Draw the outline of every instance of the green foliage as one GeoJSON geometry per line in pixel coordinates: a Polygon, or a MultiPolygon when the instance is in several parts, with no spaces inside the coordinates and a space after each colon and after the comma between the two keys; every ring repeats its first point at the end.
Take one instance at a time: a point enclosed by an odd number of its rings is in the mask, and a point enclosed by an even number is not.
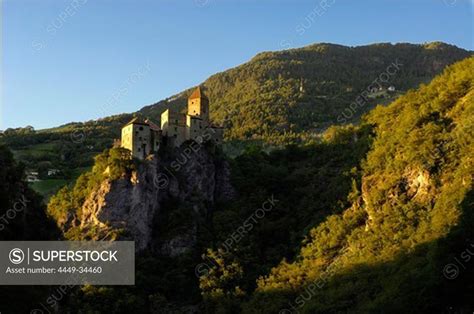
{"type": "Polygon", "coordinates": [[[144,300],[129,292],[125,288],[117,289],[110,287],[83,286],[78,292],[75,292],[75,297],[72,301],[71,305],[77,312],[90,313],[146,313],[146,304],[144,300]]]}
{"type": "MultiPolygon", "coordinates": [[[[47,240],[58,237],[58,233],[52,222],[47,219],[41,197],[31,190],[23,179],[24,177],[24,166],[18,163],[14,160],[13,155],[5,146],[0,145],[0,241],[36,241],[47,240]]],[[[30,311],[34,308],[47,297],[48,289],[37,289],[30,287],[22,287],[0,286],[0,311],[3,313],[25,313],[30,311]]]]}
{"type": "Polygon", "coordinates": [[[226,262],[225,257],[226,255],[222,249],[216,251],[209,249],[204,257],[211,265],[215,265],[215,267],[210,268],[206,274],[200,278],[200,287],[204,295],[211,297],[209,298],[220,297],[226,295],[239,295],[242,293],[237,284],[240,279],[241,279],[243,271],[241,267],[237,261],[226,262]]]}
{"type": "MultiPolygon", "coordinates": [[[[257,291],[248,308],[258,307],[265,314],[269,294],[281,299],[286,294],[286,306],[296,306],[302,313],[327,312],[380,312],[394,313],[429,312],[447,308],[461,312],[472,308],[473,286],[463,285],[474,278],[474,272],[468,269],[459,283],[443,277],[443,268],[468,250],[472,236],[472,200],[474,117],[474,58],[469,58],[448,68],[428,85],[408,93],[387,107],[379,107],[366,117],[366,123],[373,125],[376,134],[370,151],[362,166],[362,185],[352,193],[353,204],[341,214],[328,217],[325,222],[311,230],[296,259],[291,262],[283,261],[267,275],[259,278],[257,291]],[[307,298],[309,288],[312,294],[307,298]]],[[[339,138],[337,131],[328,129],[329,138],[339,138]]]]}
{"type": "Polygon", "coordinates": [[[63,179],[51,179],[47,180],[44,180],[36,182],[30,185],[32,189],[41,195],[45,197],[49,197],[56,193],[59,189],[65,186],[65,185],[69,182],[63,179]]]}
{"type": "MultiPolygon", "coordinates": [[[[122,148],[113,148],[104,151],[103,153],[95,157],[95,164],[91,171],[83,174],[78,178],[75,184],[72,188],[66,187],[62,188],[56,195],[51,198],[48,207],[48,213],[56,222],[60,227],[75,217],[80,217],[82,207],[86,198],[102,184],[106,180],[113,181],[131,174],[136,168],[135,162],[131,156],[130,151],[122,148]]],[[[71,237],[74,233],[72,230],[71,237]]]]}
{"type": "MultiPolygon", "coordinates": [[[[47,174],[49,169],[59,169],[61,174],[54,179],[62,179],[72,184],[82,172],[86,171],[93,165],[95,156],[111,146],[113,143],[114,139],[120,138],[120,130],[123,125],[131,119],[132,115],[125,114],[102,119],[97,121],[91,121],[83,123],[71,123],[58,128],[27,132],[10,131],[0,134],[0,143],[4,143],[13,151],[15,158],[25,164],[26,168],[38,171],[40,178],[45,180],[51,179],[47,174]]],[[[44,192],[43,196],[50,196],[50,190],[44,190],[40,188],[38,192],[44,192]]]]}
{"type": "MultiPolygon", "coordinates": [[[[233,156],[240,154],[242,147],[250,141],[261,146],[282,147],[288,144],[316,142],[320,132],[333,124],[357,123],[361,116],[378,104],[387,104],[399,96],[399,92],[417,87],[419,83],[428,82],[446,66],[469,56],[471,52],[439,42],[422,45],[404,44],[379,44],[357,47],[348,47],[323,43],[297,49],[261,53],[243,65],[212,76],[203,83],[211,102],[211,118],[218,124],[225,125],[226,150],[231,152],[233,156]],[[356,100],[394,61],[402,64],[399,71],[390,77],[389,81],[381,84],[384,89],[393,84],[398,92],[381,91],[378,97],[371,97],[354,111],[350,110],[356,100]]],[[[40,163],[62,170],[65,179],[73,181],[75,177],[69,172],[73,169],[92,166],[94,156],[112,145],[114,139],[120,138],[120,128],[132,118],[132,114],[124,114],[82,123],[70,123],[57,128],[36,131],[25,128],[21,130],[9,130],[0,136],[0,143],[4,143],[14,150],[17,158],[25,163],[28,168],[37,169],[40,163]]],[[[171,107],[184,110],[191,90],[187,90],[167,99],[141,109],[138,113],[155,121],[160,121],[161,113],[171,107]]],[[[44,170],[40,168],[40,175],[44,175],[44,170]]]]}
{"type": "Polygon", "coordinates": [[[24,165],[20,164],[15,161],[11,152],[4,146],[0,144],[0,240],[23,240],[34,239],[38,240],[43,239],[54,233],[54,229],[50,223],[46,219],[44,208],[41,204],[42,200],[40,196],[30,189],[24,179],[24,165]]]}
{"type": "MultiPolygon", "coordinates": [[[[327,136],[323,143],[301,147],[294,145],[268,153],[264,152],[257,146],[251,146],[232,162],[233,185],[238,189],[239,198],[227,204],[220,205],[215,211],[212,221],[214,240],[213,249],[207,251],[202,262],[208,267],[208,271],[200,279],[201,289],[210,313],[220,310],[227,312],[240,312],[243,301],[255,290],[257,279],[266,274],[284,258],[290,259],[294,257],[304,237],[311,228],[320,223],[329,215],[341,212],[357,194],[353,187],[360,180],[357,166],[368,151],[371,133],[371,126],[363,127],[334,127],[331,132],[342,136],[327,136]],[[263,207],[269,209],[263,218],[255,219],[256,210],[263,207]],[[236,233],[244,228],[240,236],[236,233]]],[[[350,225],[360,223],[360,212],[357,218],[352,218],[350,225]]]]}
{"type": "Polygon", "coordinates": [[[72,291],[63,309],[67,308],[79,313],[168,313],[177,314],[185,312],[181,307],[181,305],[198,303],[200,297],[198,291],[197,281],[194,275],[194,263],[195,257],[184,257],[177,259],[171,259],[164,257],[159,258],[146,255],[137,255],[136,263],[135,286],[122,287],[102,286],[86,286],[72,291]]]}
{"type": "MultiPolygon", "coordinates": [[[[227,137],[235,142],[250,139],[254,145],[239,148],[238,157],[231,161],[232,181],[239,195],[235,201],[216,204],[206,226],[199,231],[201,251],[174,259],[139,256],[137,260],[137,283],[135,287],[86,287],[72,292],[67,308],[86,313],[113,312],[181,312],[181,305],[197,304],[204,300],[202,311],[210,313],[277,313],[286,307],[303,313],[332,313],[343,312],[366,313],[396,313],[467,312],[472,310],[474,268],[467,264],[456,281],[443,277],[443,268],[464,255],[474,239],[473,198],[474,114],[473,57],[448,68],[428,85],[407,93],[386,107],[380,106],[369,113],[359,125],[333,126],[313,137],[311,132],[332,121],[352,97],[384,69],[387,63],[399,58],[404,67],[393,83],[398,88],[410,88],[439,72],[434,66],[441,55],[446,64],[458,59],[467,53],[439,43],[422,46],[387,44],[355,48],[326,45],[259,55],[248,64],[210,78],[205,85],[210,91],[215,119],[230,122],[227,137]],[[306,146],[287,145],[283,148],[266,151],[261,148],[263,142],[279,145],[296,142],[305,139],[306,146]],[[254,215],[270,199],[272,205],[260,219],[254,215]],[[199,279],[195,276],[196,266],[203,261],[208,266],[199,279]],[[306,81],[303,95],[298,91],[301,78],[306,81]]],[[[105,180],[115,180],[129,174],[136,166],[125,150],[113,149],[97,156],[93,169],[79,177],[74,187],[65,187],[49,202],[48,213],[61,225],[78,216],[85,199],[105,180]]],[[[192,205],[169,201],[163,207],[177,209],[157,223],[156,238],[181,232],[192,224],[192,205]]],[[[0,202],[11,205],[15,184],[23,171],[16,167],[0,167],[0,202]]],[[[66,238],[77,240],[94,237],[95,229],[70,228],[66,238]]],[[[158,116],[165,104],[143,109],[146,114],[158,116]]],[[[11,154],[0,154],[0,164],[14,164],[11,154]]],[[[78,125],[71,125],[50,134],[73,131],[78,125]]],[[[166,105],[184,103],[184,95],[166,105]]]]}
{"type": "MultiPolygon", "coordinates": [[[[313,136],[333,124],[347,123],[359,121],[360,116],[372,109],[376,104],[388,103],[398,97],[399,93],[386,92],[386,88],[393,84],[399,92],[417,87],[421,83],[428,82],[446,66],[471,55],[471,53],[443,43],[433,43],[424,45],[402,44],[378,44],[356,47],[348,47],[323,43],[301,48],[275,52],[267,52],[259,54],[250,61],[240,66],[212,76],[203,83],[210,100],[212,120],[227,127],[225,134],[226,140],[250,140],[278,146],[294,143],[306,142],[313,136]],[[382,99],[371,97],[354,112],[347,112],[356,99],[394,62],[401,64],[399,70],[386,81],[380,84],[384,89],[382,99]]],[[[140,112],[144,115],[159,119],[161,112],[172,106],[182,108],[186,106],[186,98],[192,90],[188,90],[166,100],[144,108],[140,112]]]]}

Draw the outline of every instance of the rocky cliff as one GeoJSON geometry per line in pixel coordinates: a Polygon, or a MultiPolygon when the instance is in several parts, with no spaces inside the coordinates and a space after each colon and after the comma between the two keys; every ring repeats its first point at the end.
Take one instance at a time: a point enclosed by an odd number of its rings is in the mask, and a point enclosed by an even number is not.
{"type": "Polygon", "coordinates": [[[87,197],[82,207],[78,218],[81,230],[91,230],[102,239],[108,239],[119,233],[119,238],[135,240],[137,251],[149,250],[172,257],[183,254],[195,245],[200,224],[208,218],[217,202],[231,199],[235,193],[230,183],[230,172],[229,165],[213,146],[200,144],[190,141],[185,143],[179,148],[161,150],[158,154],[150,156],[133,170],[116,180],[106,179],[87,197]],[[173,232],[169,232],[169,220],[181,216],[185,216],[173,232]],[[160,222],[168,220],[166,224],[160,222]]]}

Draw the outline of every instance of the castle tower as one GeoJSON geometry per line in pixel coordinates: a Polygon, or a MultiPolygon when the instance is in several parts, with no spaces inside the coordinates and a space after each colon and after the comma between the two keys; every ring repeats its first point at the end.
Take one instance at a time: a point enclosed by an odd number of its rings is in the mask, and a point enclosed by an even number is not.
{"type": "Polygon", "coordinates": [[[168,109],[161,114],[161,124],[162,136],[168,138],[168,142],[172,141],[175,146],[180,146],[186,139],[186,115],[182,114],[171,109],[168,109]]]}
{"type": "Polygon", "coordinates": [[[162,132],[158,126],[148,119],[144,121],[140,117],[135,117],[128,123],[122,127],[122,132],[120,146],[129,150],[134,158],[137,158],[143,160],[147,158],[147,156],[158,151],[160,147],[162,139],[162,132]]]}
{"type": "Polygon", "coordinates": [[[198,117],[202,119],[205,123],[209,123],[209,99],[205,96],[200,87],[197,87],[188,99],[188,110],[187,114],[190,116],[198,117]]]}
{"type": "Polygon", "coordinates": [[[137,117],[134,118],[122,128],[121,146],[131,151],[133,157],[144,160],[153,149],[151,142],[151,136],[150,127],[148,123],[137,117]]]}

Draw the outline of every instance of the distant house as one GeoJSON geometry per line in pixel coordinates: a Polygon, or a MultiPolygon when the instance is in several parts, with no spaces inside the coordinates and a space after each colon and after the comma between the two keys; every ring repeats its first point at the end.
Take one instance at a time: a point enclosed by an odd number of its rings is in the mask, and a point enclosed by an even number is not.
{"type": "Polygon", "coordinates": [[[36,182],[40,181],[39,178],[39,173],[36,171],[27,171],[26,174],[26,181],[29,182],[36,182]]]}
{"type": "Polygon", "coordinates": [[[372,93],[377,93],[378,92],[378,88],[377,87],[374,87],[370,88],[369,92],[372,93]]]}
{"type": "Polygon", "coordinates": [[[49,169],[48,172],[48,176],[52,176],[56,175],[60,173],[60,170],[58,169],[49,169]]]}
{"type": "Polygon", "coordinates": [[[388,89],[388,91],[393,92],[395,91],[395,87],[393,86],[389,86],[388,89]]]}

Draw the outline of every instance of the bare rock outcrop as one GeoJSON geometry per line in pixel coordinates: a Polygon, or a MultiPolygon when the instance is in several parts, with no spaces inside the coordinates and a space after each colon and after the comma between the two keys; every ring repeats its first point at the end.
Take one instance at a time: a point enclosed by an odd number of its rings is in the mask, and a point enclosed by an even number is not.
{"type": "Polygon", "coordinates": [[[367,231],[371,229],[371,225],[376,223],[376,218],[379,214],[381,205],[374,196],[378,194],[371,191],[375,189],[380,191],[377,193],[384,193],[383,200],[388,200],[394,202],[402,196],[408,196],[409,199],[421,205],[428,205],[432,201],[430,197],[435,189],[430,173],[426,170],[422,170],[417,168],[418,169],[408,169],[399,177],[383,177],[385,187],[383,190],[376,182],[381,179],[381,177],[367,176],[362,179],[362,197],[364,208],[367,214],[365,230],[367,231]]]}
{"type": "Polygon", "coordinates": [[[97,228],[102,230],[105,235],[111,230],[119,231],[121,238],[135,240],[137,251],[150,249],[165,255],[174,257],[185,253],[195,245],[200,221],[205,220],[212,212],[215,202],[229,200],[234,197],[235,192],[230,183],[230,169],[228,163],[216,152],[216,148],[210,145],[200,145],[195,142],[190,141],[185,143],[179,148],[164,150],[142,162],[134,172],[125,175],[120,179],[114,181],[106,180],[87,198],[82,207],[81,228],[97,228]],[[171,237],[161,238],[160,219],[170,214],[174,209],[169,205],[170,200],[192,209],[191,222],[187,227],[185,232],[180,232],[171,237]]]}

